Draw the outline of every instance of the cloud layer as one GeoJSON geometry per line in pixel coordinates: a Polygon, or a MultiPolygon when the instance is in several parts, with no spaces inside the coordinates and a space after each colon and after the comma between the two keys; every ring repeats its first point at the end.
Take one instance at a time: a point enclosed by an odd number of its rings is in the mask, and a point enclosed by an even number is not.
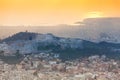
{"type": "Polygon", "coordinates": [[[77,25],[66,25],[50,26],[41,26],[23,27],[19,26],[13,27],[1,27],[1,34],[0,36],[4,36],[15,33],[21,31],[26,31],[26,30],[34,32],[45,33],[52,33],[58,36],[66,37],[79,38],[87,40],[97,41],[108,40],[112,41],[116,41],[120,42],[120,18],[90,18],[86,19],[81,22],[77,22],[77,25]]]}

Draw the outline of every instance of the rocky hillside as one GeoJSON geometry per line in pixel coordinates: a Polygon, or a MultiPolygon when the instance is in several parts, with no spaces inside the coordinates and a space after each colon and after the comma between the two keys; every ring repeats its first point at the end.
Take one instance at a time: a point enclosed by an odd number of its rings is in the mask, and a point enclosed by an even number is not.
{"type": "Polygon", "coordinates": [[[88,56],[95,55],[102,55],[104,54],[112,58],[114,57],[116,58],[120,58],[120,44],[110,43],[104,41],[97,43],[92,42],[75,38],[69,38],[57,37],[51,34],[41,34],[26,32],[20,32],[10,37],[3,40],[1,40],[5,43],[1,43],[0,46],[0,51],[5,51],[3,52],[7,54],[16,53],[16,51],[19,51],[20,54],[32,54],[45,53],[49,53],[60,54],[60,58],[67,59],[71,59],[88,56]]]}

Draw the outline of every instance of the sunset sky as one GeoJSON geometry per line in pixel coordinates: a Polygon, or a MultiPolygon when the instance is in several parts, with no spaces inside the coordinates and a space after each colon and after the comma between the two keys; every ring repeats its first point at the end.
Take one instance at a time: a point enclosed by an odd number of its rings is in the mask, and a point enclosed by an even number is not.
{"type": "Polygon", "coordinates": [[[120,17],[120,10],[119,12],[120,6],[120,0],[0,0],[0,25],[10,25],[8,26],[17,25],[49,25],[66,24],[72,24],[75,22],[83,20],[85,18],[89,18],[106,17],[120,17]]]}

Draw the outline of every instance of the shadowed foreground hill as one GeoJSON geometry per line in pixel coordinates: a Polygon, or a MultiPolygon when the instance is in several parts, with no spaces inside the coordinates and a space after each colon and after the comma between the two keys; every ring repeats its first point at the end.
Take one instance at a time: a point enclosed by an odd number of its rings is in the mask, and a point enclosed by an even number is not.
{"type": "Polygon", "coordinates": [[[11,42],[12,43],[7,46],[9,46],[8,49],[13,50],[14,50],[14,52],[18,50],[20,51],[20,53],[24,54],[28,54],[45,53],[49,53],[60,54],[60,58],[65,59],[74,59],[82,57],[85,57],[93,55],[106,55],[111,58],[115,58],[120,59],[120,44],[105,42],[101,42],[97,43],[84,40],[83,40],[76,38],[69,38],[57,37],[51,34],[41,34],[26,32],[22,32],[18,33],[14,35],[3,40],[2,41],[2,42],[6,42],[7,43],[11,42]],[[19,44],[23,44],[21,45],[19,47],[19,44]]]}

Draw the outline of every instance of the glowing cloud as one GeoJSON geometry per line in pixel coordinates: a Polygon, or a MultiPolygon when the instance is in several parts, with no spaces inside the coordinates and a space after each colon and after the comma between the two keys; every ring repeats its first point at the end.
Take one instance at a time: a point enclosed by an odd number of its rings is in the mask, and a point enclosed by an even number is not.
{"type": "Polygon", "coordinates": [[[97,18],[104,17],[104,14],[101,12],[90,12],[84,17],[87,18],[97,18]]]}

